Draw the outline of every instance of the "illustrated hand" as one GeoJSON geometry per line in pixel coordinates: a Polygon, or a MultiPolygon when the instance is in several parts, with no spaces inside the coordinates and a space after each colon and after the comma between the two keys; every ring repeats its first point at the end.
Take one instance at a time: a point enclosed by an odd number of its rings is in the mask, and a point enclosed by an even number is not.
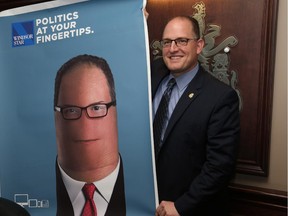
{"type": "Polygon", "coordinates": [[[174,202],[166,201],[162,201],[158,207],[157,207],[156,211],[155,216],[180,216],[178,212],[175,207],[174,202]]]}

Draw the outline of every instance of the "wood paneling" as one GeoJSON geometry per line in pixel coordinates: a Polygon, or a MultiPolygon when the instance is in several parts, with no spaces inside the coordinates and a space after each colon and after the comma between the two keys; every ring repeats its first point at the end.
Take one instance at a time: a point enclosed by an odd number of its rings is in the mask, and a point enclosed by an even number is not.
{"type": "Polygon", "coordinates": [[[241,185],[234,184],[230,186],[231,195],[232,213],[231,211],[232,216],[287,216],[287,192],[261,188],[241,185]]]}

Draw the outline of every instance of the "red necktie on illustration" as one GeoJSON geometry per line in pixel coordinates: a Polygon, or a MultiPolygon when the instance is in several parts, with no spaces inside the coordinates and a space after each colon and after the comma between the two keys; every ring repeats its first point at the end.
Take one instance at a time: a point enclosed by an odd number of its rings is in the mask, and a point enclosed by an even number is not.
{"type": "Polygon", "coordinates": [[[164,131],[164,127],[168,118],[168,107],[172,91],[176,83],[176,79],[172,78],[168,81],[167,88],[164,93],[162,97],[159,105],[155,115],[153,123],[154,137],[154,147],[156,159],[162,144],[161,142],[161,139],[163,135],[164,131]]]}
{"type": "Polygon", "coordinates": [[[96,189],[95,185],[92,183],[88,184],[85,184],[83,188],[82,189],[83,192],[86,200],[85,203],[81,216],[97,216],[97,211],[96,206],[93,199],[93,196],[96,189]]]}

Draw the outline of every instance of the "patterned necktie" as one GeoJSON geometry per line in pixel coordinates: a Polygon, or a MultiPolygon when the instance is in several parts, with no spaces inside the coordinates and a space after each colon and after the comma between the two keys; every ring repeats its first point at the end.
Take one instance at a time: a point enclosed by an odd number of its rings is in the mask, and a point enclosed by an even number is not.
{"type": "Polygon", "coordinates": [[[83,188],[82,189],[83,192],[86,200],[85,203],[81,216],[97,216],[97,211],[93,198],[94,193],[96,189],[95,185],[92,183],[88,184],[85,184],[83,188]]]}
{"type": "Polygon", "coordinates": [[[174,86],[175,86],[176,82],[174,78],[170,79],[167,85],[167,88],[164,93],[159,104],[157,111],[155,115],[153,124],[154,136],[154,146],[155,156],[157,157],[158,154],[160,150],[161,144],[161,139],[164,132],[164,127],[166,124],[167,119],[168,121],[168,107],[172,91],[174,86]]]}

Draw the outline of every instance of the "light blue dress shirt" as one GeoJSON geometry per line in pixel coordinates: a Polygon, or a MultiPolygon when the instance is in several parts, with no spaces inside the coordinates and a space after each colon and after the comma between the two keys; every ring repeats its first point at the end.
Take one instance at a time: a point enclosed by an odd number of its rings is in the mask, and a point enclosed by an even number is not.
{"type": "MultiPolygon", "coordinates": [[[[171,95],[168,108],[168,118],[165,124],[164,125],[163,131],[164,131],[165,131],[171,116],[175,107],[183,93],[186,89],[188,85],[192,80],[195,76],[199,68],[199,64],[197,62],[197,64],[192,70],[177,77],[175,77],[171,74],[170,74],[163,79],[158,88],[153,101],[153,120],[154,118],[157,110],[160,103],[162,97],[167,87],[167,84],[171,78],[175,78],[176,82],[176,84],[173,89],[171,95]]],[[[164,135],[162,131],[162,139],[164,135]]]]}

